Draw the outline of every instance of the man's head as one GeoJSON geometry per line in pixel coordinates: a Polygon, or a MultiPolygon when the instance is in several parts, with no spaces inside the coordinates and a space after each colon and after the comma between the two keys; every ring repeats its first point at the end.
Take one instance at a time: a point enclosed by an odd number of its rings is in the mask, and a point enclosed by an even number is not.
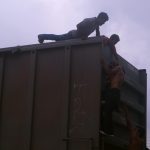
{"type": "Polygon", "coordinates": [[[119,35],[115,34],[113,34],[110,36],[110,40],[112,43],[114,45],[120,41],[119,35]]]}
{"type": "Polygon", "coordinates": [[[97,21],[100,26],[104,24],[105,22],[109,20],[109,18],[107,14],[108,13],[102,12],[98,14],[100,15],[97,16],[97,21]]]}

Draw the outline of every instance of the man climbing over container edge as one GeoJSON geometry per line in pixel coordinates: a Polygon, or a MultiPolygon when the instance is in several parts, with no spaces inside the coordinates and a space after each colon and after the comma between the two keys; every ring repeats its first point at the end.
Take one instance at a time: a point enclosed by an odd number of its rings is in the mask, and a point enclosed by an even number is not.
{"type": "MultiPolygon", "coordinates": [[[[102,43],[104,47],[107,46],[109,47],[110,53],[112,53],[112,57],[116,58],[115,59],[115,62],[118,63],[119,63],[118,55],[116,51],[115,45],[120,41],[119,35],[115,34],[113,34],[109,37],[111,38],[109,38],[105,36],[101,36],[102,43]]],[[[106,99],[107,87],[107,83],[106,76],[107,76],[106,72],[103,68],[102,66],[102,72],[101,76],[102,80],[102,86],[103,84],[102,89],[101,95],[102,101],[102,103],[104,103],[106,99]]],[[[110,58],[104,58],[106,59],[110,59],[105,61],[109,61],[108,65],[111,61],[112,63],[112,59],[110,58]]],[[[103,54],[101,54],[101,57],[103,57],[103,54]]],[[[107,50],[109,49],[104,49],[104,51],[107,50]]]]}
{"type": "Polygon", "coordinates": [[[82,39],[86,39],[90,34],[96,30],[96,36],[100,36],[99,26],[103,25],[106,21],[108,21],[109,18],[108,17],[107,13],[103,12],[101,12],[97,17],[89,18],[84,19],[83,21],[76,25],[77,29],[76,30],[72,30],[65,34],[60,35],[52,34],[40,34],[38,35],[38,39],[39,43],[43,43],[45,39],[46,40],[52,40],[59,41],[73,39],[81,38],[82,39]]]}
{"type": "Polygon", "coordinates": [[[103,123],[103,128],[104,134],[108,135],[112,135],[114,134],[113,131],[112,114],[114,110],[118,110],[119,109],[120,99],[120,89],[124,80],[124,71],[121,65],[115,62],[114,62],[108,66],[105,62],[104,59],[101,59],[101,63],[106,73],[107,77],[108,87],[106,93],[106,103],[104,107],[104,113],[103,120],[102,125],[103,123]]]}

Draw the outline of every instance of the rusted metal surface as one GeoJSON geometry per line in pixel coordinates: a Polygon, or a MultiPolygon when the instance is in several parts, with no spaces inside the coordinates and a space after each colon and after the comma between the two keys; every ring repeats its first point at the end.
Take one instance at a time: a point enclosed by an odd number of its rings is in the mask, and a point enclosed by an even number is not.
{"type": "MultiPolygon", "coordinates": [[[[137,69],[125,60],[124,59],[120,57],[120,61],[122,64],[124,68],[126,73],[125,76],[125,82],[121,90],[121,101],[127,104],[129,111],[131,117],[134,125],[143,128],[145,133],[145,137],[142,138],[146,141],[146,124],[147,120],[146,113],[146,101],[147,103],[146,96],[147,95],[146,93],[147,89],[145,88],[147,87],[146,83],[147,83],[146,79],[147,79],[145,70],[141,71],[137,69]]],[[[114,112],[113,116],[113,120],[115,125],[114,131],[115,129],[115,136],[127,142],[128,145],[129,138],[129,134],[127,130],[125,121],[123,121],[123,116],[117,113],[116,114],[114,112]]],[[[105,146],[108,148],[105,149],[108,150],[114,145],[115,147],[115,142],[114,144],[112,143],[111,142],[110,147],[107,147],[107,144],[109,145],[110,141],[106,140],[105,146]]],[[[123,149],[121,145],[120,144],[120,149],[123,149]]],[[[145,146],[146,148],[146,144],[145,142],[145,146]]]]}
{"type": "Polygon", "coordinates": [[[6,57],[5,64],[4,81],[3,93],[3,97],[1,105],[1,126],[0,133],[1,133],[0,137],[1,141],[0,148],[2,150],[12,150],[16,149],[17,150],[21,149],[28,150],[29,148],[29,139],[28,135],[29,131],[29,122],[30,117],[28,112],[30,112],[29,107],[30,109],[30,99],[27,98],[29,85],[30,81],[30,54],[24,54],[22,55],[9,55],[6,57]]]}
{"type": "MultiPolygon", "coordinates": [[[[90,45],[88,46],[84,45],[86,46],[74,47],[72,48],[71,63],[71,92],[70,113],[70,121],[69,136],[72,138],[77,138],[81,137],[84,138],[86,137],[91,138],[89,137],[98,138],[99,136],[99,129],[100,107],[100,55],[98,45],[90,45]]],[[[87,144],[88,146],[89,141],[84,142],[78,141],[79,142],[70,141],[70,149],[73,150],[75,149],[75,145],[77,146],[78,144],[78,149],[87,149],[87,144]]]]}
{"type": "Polygon", "coordinates": [[[61,124],[63,118],[62,117],[63,113],[62,110],[62,106],[65,101],[64,92],[65,67],[65,55],[64,50],[60,49],[54,49],[50,51],[44,51],[38,52],[37,57],[36,81],[35,95],[34,110],[33,120],[32,139],[32,143],[31,150],[43,150],[41,149],[47,150],[51,149],[56,150],[63,149],[63,144],[64,144],[62,140],[63,138],[60,133],[63,130],[61,124]]]}

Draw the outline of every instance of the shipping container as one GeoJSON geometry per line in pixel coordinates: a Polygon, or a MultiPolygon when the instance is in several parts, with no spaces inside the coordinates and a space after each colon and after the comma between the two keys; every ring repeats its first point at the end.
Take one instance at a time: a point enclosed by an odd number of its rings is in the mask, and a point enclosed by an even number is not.
{"type": "MultiPolygon", "coordinates": [[[[101,93],[103,85],[102,82],[102,69],[100,59],[102,55],[105,55],[107,60],[113,59],[109,47],[103,45],[100,38],[93,37],[86,40],[70,40],[40,44],[13,47],[0,49],[0,150],[99,150],[112,150],[112,148],[119,150],[126,149],[128,144],[128,134],[125,122],[120,114],[116,112],[113,113],[113,119],[115,126],[115,136],[111,137],[100,135],[101,123],[102,119],[101,118],[101,93]]],[[[146,138],[146,90],[147,84],[146,69],[139,70],[132,65],[120,56],[118,57],[125,70],[125,82],[121,90],[121,101],[126,103],[134,121],[134,124],[138,124],[141,128],[145,129],[145,140],[146,138]]]]}

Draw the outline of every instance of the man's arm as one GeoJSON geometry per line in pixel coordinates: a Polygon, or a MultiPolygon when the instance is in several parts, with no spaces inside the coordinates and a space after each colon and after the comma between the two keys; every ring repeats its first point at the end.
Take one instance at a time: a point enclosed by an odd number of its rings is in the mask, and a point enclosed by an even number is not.
{"type": "Polygon", "coordinates": [[[96,31],[96,36],[100,36],[100,33],[99,26],[97,26],[96,31]]]}
{"type": "Polygon", "coordinates": [[[116,51],[115,45],[113,48],[113,53],[118,63],[118,61],[119,61],[117,52],[116,51]]]}
{"type": "Polygon", "coordinates": [[[112,44],[109,38],[109,44],[113,54],[116,59],[117,62],[119,63],[118,55],[116,49],[115,45],[112,44]]]}

